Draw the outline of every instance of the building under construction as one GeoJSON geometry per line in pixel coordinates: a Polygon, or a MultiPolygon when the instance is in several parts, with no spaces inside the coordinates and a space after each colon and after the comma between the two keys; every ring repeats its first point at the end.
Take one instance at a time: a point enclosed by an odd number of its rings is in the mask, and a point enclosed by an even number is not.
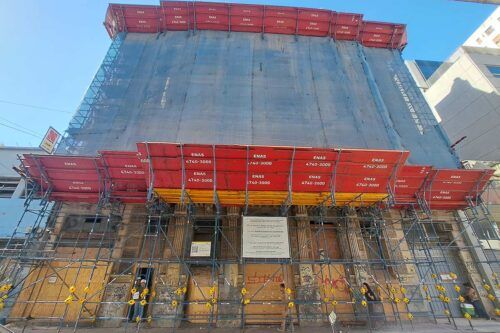
{"type": "Polygon", "coordinates": [[[401,52],[406,44],[406,27],[400,24],[367,21],[359,14],[304,8],[165,0],[157,6],[109,5],[104,24],[113,42],[54,155],[21,155],[21,172],[33,189],[26,202],[26,213],[32,223],[27,229],[22,218],[2,249],[1,288],[4,320],[22,327],[36,325],[84,327],[164,327],[173,331],[187,325],[242,328],[255,324],[327,325],[331,312],[336,314],[335,325],[377,327],[384,325],[410,326],[419,321],[447,322],[456,327],[455,319],[465,312],[462,283],[469,282],[477,289],[484,307],[492,317],[499,314],[497,299],[500,285],[497,279],[499,239],[498,228],[479,197],[493,172],[462,169],[447,139],[403,63],[401,52]],[[372,288],[377,300],[367,299],[365,281],[372,288]]]}

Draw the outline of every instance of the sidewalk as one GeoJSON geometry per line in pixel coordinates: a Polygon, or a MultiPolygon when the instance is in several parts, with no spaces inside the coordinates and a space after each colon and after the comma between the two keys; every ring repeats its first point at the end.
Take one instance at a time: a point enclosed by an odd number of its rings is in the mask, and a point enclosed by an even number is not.
{"type": "MultiPolygon", "coordinates": [[[[445,323],[434,324],[432,323],[415,323],[413,326],[406,323],[403,327],[399,326],[388,326],[371,331],[392,333],[407,332],[424,333],[463,332],[500,333],[500,321],[476,319],[472,321],[474,329],[471,329],[466,319],[455,319],[457,326],[457,330],[451,324],[445,323]]],[[[141,325],[139,332],[155,333],[234,333],[265,333],[278,332],[277,326],[268,326],[246,327],[245,329],[225,328],[190,327],[180,328],[175,329],[169,328],[150,328],[146,325],[141,325]]],[[[138,332],[138,326],[135,324],[130,324],[125,327],[119,328],[80,328],[75,332],[86,333],[109,333],[113,332],[127,333],[138,332]]],[[[0,333],[7,332],[45,333],[50,332],[57,332],[59,328],[39,327],[28,327],[24,328],[8,325],[7,327],[10,331],[0,328],[0,333]]],[[[328,326],[322,327],[295,327],[294,333],[332,333],[332,329],[328,326]]],[[[368,332],[368,328],[341,328],[335,330],[335,333],[362,332],[368,332]]],[[[73,327],[63,327],[59,332],[69,333],[74,331],[73,327]]]]}

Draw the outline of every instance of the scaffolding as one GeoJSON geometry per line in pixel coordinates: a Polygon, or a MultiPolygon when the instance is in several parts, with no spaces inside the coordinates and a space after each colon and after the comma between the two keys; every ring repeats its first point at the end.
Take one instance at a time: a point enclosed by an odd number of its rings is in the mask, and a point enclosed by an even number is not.
{"type": "MultiPolygon", "coordinates": [[[[478,196],[470,196],[466,206],[459,210],[430,209],[437,204],[422,190],[414,201],[402,202],[393,178],[388,187],[389,198],[364,201],[362,194],[342,203],[334,191],[318,204],[306,205],[291,189],[287,196],[280,194],[281,204],[258,205],[255,196],[247,193],[241,205],[220,204],[224,193],[213,186],[211,202],[194,202],[206,198],[192,197],[184,167],[179,202],[171,202],[158,191],[156,182],[162,171],[157,170],[150,154],[145,172],[118,179],[114,175],[117,159],[129,160],[131,152],[102,152],[103,163],[91,157],[45,157],[29,155],[22,158],[27,180],[35,186],[27,199],[26,212],[39,216],[23,238],[18,227],[2,249],[2,272],[3,316],[7,321],[23,327],[45,324],[60,331],[69,325],[75,331],[88,325],[132,328],[165,327],[172,331],[191,325],[243,328],[255,324],[281,324],[289,327],[327,324],[329,314],[333,311],[337,317],[336,326],[363,326],[370,330],[386,325],[398,325],[401,329],[430,318],[437,323],[448,323],[457,328],[455,318],[461,317],[462,283],[473,282],[488,309],[497,309],[498,280],[495,273],[498,269],[498,259],[491,243],[499,240],[492,232],[496,227],[478,196]],[[289,258],[267,259],[248,258],[242,255],[242,216],[286,216],[290,249],[289,258]],[[84,179],[95,179],[95,185],[80,184],[83,193],[61,196],[60,184],[53,180],[54,166],[79,158],[79,175],[84,179]],[[123,181],[132,184],[139,174],[148,185],[126,194],[120,191],[123,181]],[[201,257],[193,253],[193,245],[209,244],[207,252],[201,257]],[[41,197],[39,209],[33,210],[29,202],[41,197]],[[89,193],[84,190],[96,185],[96,192],[89,193]],[[38,174],[32,166],[40,166],[38,174]]],[[[439,176],[437,172],[429,174],[424,187],[429,189],[439,176]]],[[[477,181],[476,195],[484,187],[483,175],[477,181]]],[[[289,184],[294,178],[290,170],[289,184]]],[[[292,158],[299,149],[293,148],[292,158]]]]}

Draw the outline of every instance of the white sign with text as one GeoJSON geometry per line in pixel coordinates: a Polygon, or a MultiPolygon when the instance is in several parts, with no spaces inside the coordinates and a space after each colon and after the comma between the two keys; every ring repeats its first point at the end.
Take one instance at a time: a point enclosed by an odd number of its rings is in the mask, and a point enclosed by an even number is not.
{"type": "Polygon", "coordinates": [[[290,258],[287,218],[285,217],[257,217],[243,216],[242,249],[242,256],[245,258],[290,258]]]}

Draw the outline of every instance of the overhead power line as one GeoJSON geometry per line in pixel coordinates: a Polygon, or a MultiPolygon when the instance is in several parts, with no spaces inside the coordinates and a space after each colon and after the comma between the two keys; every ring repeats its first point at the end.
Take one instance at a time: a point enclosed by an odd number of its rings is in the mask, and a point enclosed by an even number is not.
{"type": "Polygon", "coordinates": [[[0,120],[2,120],[8,123],[13,126],[15,126],[19,128],[30,132],[38,136],[42,135],[41,134],[37,132],[30,129],[31,128],[24,127],[24,126],[9,120],[9,119],[2,117],[0,117],[0,120]]]}
{"type": "Polygon", "coordinates": [[[0,125],[5,127],[10,128],[19,132],[21,132],[31,136],[39,138],[43,138],[43,136],[26,131],[13,126],[8,125],[4,123],[0,122],[0,125]]]}
{"type": "Polygon", "coordinates": [[[74,113],[69,111],[53,108],[40,106],[28,104],[21,103],[4,100],[0,100],[0,103],[8,104],[13,105],[20,106],[37,109],[48,111],[63,113],[69,114],[73,114],[74,113]]]}

